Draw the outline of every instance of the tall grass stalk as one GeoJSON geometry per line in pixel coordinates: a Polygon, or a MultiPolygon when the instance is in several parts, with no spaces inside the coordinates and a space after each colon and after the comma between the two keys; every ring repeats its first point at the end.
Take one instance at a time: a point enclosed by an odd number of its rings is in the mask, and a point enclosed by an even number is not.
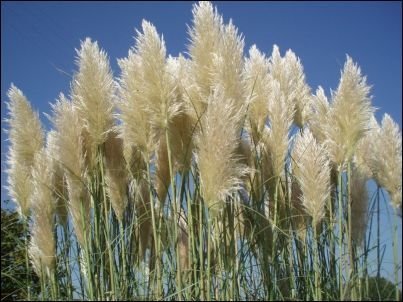
{"type": "Polygon", "coordinates": [[[377,226],[377,250],[376,248],[377,254],[377,277],[380,278],[381,274],[381,261],[380,248],[381,250],[380,243],[380,189],[381,189],[378,184],[377,188],[376,199],[377,212],[376,210],[377,226]]]}
{"type": "Polygon", "coordinates": [[[321,277],[320,266],[319,253],[320,239],[317,230],[317,226],[315,221],[312,222],[313,236],[313,243],[314,263],[315,284],[315,301],[321,301],[322,299],[321,281],[320,275],[321,277]]]}
{"type": "Polygon", "coordinates": [[[397,301],[401,300],[401,292],[399,288],[399,273],[398,271],[401,266],[398,262],[398,233],[397,229],[398,221],[397,223],[398,218],[396,214],[391,214],[394,216],[393,221],[393,248],[394,268],[394,272],[395,292],[395,300],[397,301]]]}
{"type": "Polygon", "coordinates": [[[338,173],[338,200],[339,222],[338,237],[339,259],[338,271],[339,291],[339,298],[340,300],[344,300],[344,284],[343,280],[344,262],[343,238],[343,233],[344,235],[343,228],[343,220],[344,222],[343,206],[342,177],[342,173],[340,170],[338,173]]]}
{"type": "Polygon", "coordinates": [[[176,281],[178,296],[178,300],[181,301],[182,299],[182,272],[181,267],[180,254],[178,246],[179,234],[178,228],[179,220],[179,216],[181,205],[179,202],[179,210],[178,207],[177,195],[176,186],[176,178],[174,174],[172,159],[171,152],[171,146],[169,136],[168,128],[166,126],[165,132],[165,136],[168,156],[169,174],[170,172],[172,191],[172,196],[171,200],[173,209],[174,229],[174,247],[176,258],[176,281]]]}
{"type": "Polygon", "coordinates": [[[26,274],[25,278],[26,284],[27,299],[30,300],[31,298],[31,291],[30,287],[31,283],[31,270],[29,256],[29,243],[28,238],[29,234],[28,229],[29,231],[29,225],[28,218],[23,219],[23,228],[25,236],[24,238],[25,254],[25,266],[26,274]]]}
{"type": "Polygon", "coordinates": [[[347,234],[348,238],[348,242],[349,264],[349,278],[348,276],[349,284],[349,288],[351,292],[351,299],[357,299],[356,295],[356,291],[355,282],[351,281],[356,278],[354,252],[353,248],[352,229],[352,216],[351,205],[352,201],[351,196],[351,164],[350,160],[347,164],[347,197],[348,213],[347,220],[348,230],[347,234]]]}
{"type": "Polygon", "coordinates": [[[159,243],[159,236],[157,236],[157,223],[154,203],[154,199],[152,194],[151,183],[152,183],[151,178],[151,174],[149,164],[149,158],[147,158],[147,179],[149,186],[149,196],[151,204],[151,212],[152,224],[154,244],[155,253],[154,255],[155,259],[150,259],[150,261],[155,261],[155,264],[156,274],[153,274],[156,279],[156,288],[154,288],[156,291],[155,296],[156,294],[156,299],[160,299],[162,295],[162,286],[161,269],[160,264],[159,243]]]}

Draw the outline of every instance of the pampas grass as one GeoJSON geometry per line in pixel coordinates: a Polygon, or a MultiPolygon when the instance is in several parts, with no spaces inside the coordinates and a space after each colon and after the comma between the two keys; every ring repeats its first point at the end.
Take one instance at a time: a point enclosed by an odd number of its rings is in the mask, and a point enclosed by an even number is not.
{"type": "Polygon", "coordinates": [[[291,50],[287,51],[284,57],[281,57],[278,45],[274,45],[270,61],[270,67],[269,65],[270,73],[274,79],[278,81],[281,90],[284,95],[285,100],[290,108],[289,110],[294,111],[293,120],[298,127],[303,127],[306,121],[309,107],[310,97],[310,88],[306,83],[302,65],[299,59],[291,50]]]}
{"type": "Polygon", "coordinates": [[[337,90],[333,95],[333,102],[329,114],[328,121],[325,127],[326,135],[326,143],[329,153],[330,158],[335,165],[340,169],[344,169],[344,164],[352,158],[359,140],[363,138],[365,134],[369,129],[369,123],[374,110],[370,103],[371,98],[369,94],[370,88],[366,82],[366,77],[362,76],[360,68],[352,60],[348,55],[347,57],[337,90]]]}
{"type": "Polygon", "coordinates": [[[51,118],[53,124],[56,130],[54,141],[54,160],[62,167],[65,172],[66,182],[68,191],[70,212],[72,216],[74,226],[79,242],[84,246],[84,234],[86,226],[85,219],[82,219],[82,215],[88,219],[90,206],[86,189],[84,182],[86,171],[85,151],[84,140],[78,112],[71,101],[67,100],[62,93],[54,105],[52,105],[53,110],[53,114],[51,118]]]}
{"type": "MultiPolygon", "coordinates": [[[[387,191],[394,209],[401,207],[401,130],[389,115],[385,115],[380,126],[375,118],[368,85],[357,64],[348,56],[338,86],[329,101],[321,86],[311,95],[300,59],[290,49],[282,57],[276,44],[271,54],[265,54],[254,45],[245,58],[243,36],[231,21],[226,24],[210,2],[201,2],[193,6],[193,19],[189,29],[188,53],[175,57],[168,55],[164,39],[150,22],[143,21],[126,58],[119,59],[120,74],[114,79],[106,53],[93,40],[85,39],[77,53],[77,71],[74,75],[68,97],[61,93],[53,105],[46,145],[38,117],[21,91],[12,85],[9,91],[9,113],[8,190],[25,218],[25,227],[30,230],[31,239],[26,238],[26,265],[31,261],[41,281],[41,296],[26,299],[83,300],[336,300],[350,299],[364,300],[369,296],[370,260],[376,252],[379,276],[382,268],[380,230],[375,234],[371,229],[373,212],[369,206],[367,180],[373,179],[387,191]]],[[[399,297],[398,259],[395,247],[395,284],[397,301],[399,297]]],[[[380,197],[374,200],[379,210],[380,197]]]]}
{"type": "Polygon", "coordinates": [[[293,171],[301,189],[300,199],[307,213],[312,219],[312,224],[315,226],[322,220],[325,214],[325,204],[330,192],[330,169],[325,148],[316,142],[309,130],[305,130],[302,134],[300,133],[296,136],[292,156],[294,163],[294,167],[293,171]]]}
{"type": "Polygon", "coordinates": [[[118,117],[122,122],[119,126],[120,137],[123,139],[124,153],[126,162],[129,163],[133,155],[134,157],[133,150],[134,146],[143,153],[150,153],[152,149],[151,130],[149,126],[149,118],[148,114],[145,110],[144,100],[141,96],[141,92],[137,85],[142,82],[141,67],[142,69],[141,58],[131,49],[129,52],[128,57],[120,60],[118,62],[121,69],[121,76],[119,80],[119,98],[117,105],[119,112],[118,117]]]}
{"type": "Polygon", "coordinates": [[[324,92],[323,88],[319,86],[312,98],[310,105],[310,109],[309,114],[308,123],[310,131],[318,142],[323,143],[326,138],[326,133],[324,127],[327,124],[330,107],[328,100],[324,92]]]}
{"type": "Polygon", "coordinates": [[[359,171],[367,177],[368,179],[374,177],[371,169],[371,158],[373,158],[375,146],[376,146],[377,135],[379,131],[379,125],[374,116],[372,116],[370,122],[369,127],[369,131],[365,135],[359,142],[353,159],[354,163],[359,171]]]}
{"type": "Polygon", "coordinates": [[[241,178],[246,171],[235,156],[239,138],[238,126],[241,116],[240,112],[236,112],[235,105],[231,99],[226,99],[223,92],[219,89],[210,97],[207,110],[201,121],[201,132],[197,138],[196,147],[196,160],[200,176],[202,195],[209,208],[221,209],[226,197],[239,188],[241,183],[241,178]]]}
{"type": "Polygon", "coordinates": [[[286,96],[282,93],[280,84],[277,80],[273,79],[270,84],[271,89],[270,102],[268,103],[269,119],[269,126],[266,126],[263,133],[264,154],[263,161],[263,169],[267,171],[265,179],[267,179],[280,176],[284,166],[286,156],[288,151],[289,137],[289,133],[294,113],[294,110],[288,106],[286,96]]]}
{"type": "Polygon", "coordinates": [[[255,145],[259,144],[268,115],[268,108],[267,104],[269,99],[270,91],[270,86],[269,63],[267,58],[257,48],[254,44],[249,51],[249,58],[245,58],[245,68],[243,74],[245,89],[248,94],[248,100],[249,104],[248,113],[248,123],[250,127],[249,133],[250,132],[255,145]]]}
{"type": "Polygon", "coordinates": [[[54,216],[56,204],[52,194],[52,189],[51,185],[53,181],[53,175],[52,166],[48,164],[46,150],[42,149],[35,157],[35,161],[32,172],[33,186],[33,191],[31,197],[31,202],[34,221],[33,226],[29,252],[35,271],[40,277],[43,273],[50,277],[52,273],[54,273],[56,262],[56,256],[54,234],[54,216]]]}
{"type": "Polygon", "coordinates": [[[105,51],[99,49],[97,42],[93,42],[87,37],[81,44],[80,50],[77,50],[77,65],[79,69],[74,76],[72,85],[72,99],[83,123],[83,127],[88,133],[93,154],[90,155],[95,156],[95,147],[106,141],[108,133],[113,125],[113,118],[112,114],[115,89],[115,85],[113,77],[105,51]]]}
{"type": "Polygon", "coordinates": [[[44,145],[44,136],[38,113],[34,113],[29,102],[23,93],[15,86],[12,84],[7,94],[10,100],[7,104],[9,112],[9,118],[5,120],[9,124],[8,135],[10,142],[9,150],[7,154],[8,174],[8,190],[11,197],[18,206],[19,213],[24,216],[28,216],[30,207],[30,195],[33,189],[31,185],[31,170],[34,163],[35,156],[41,149],[44,145]]]}
{"type": "Polygon", "coordinates": [[[48,162],[53,172],[53,182],[51,186],[53,193],[53,197],[56,203],[56,215],[60,224],[66,228],[68,223],[68,196],[67,185],[65,179],[65,175],[64,170],[61,165],[56,159],[58,158],[57,151],[57,132],[54,130],[52,130],[47,133],[46,151],[48,162]]]}
{"type": "Polygon", "coordinates": [[[378,184],[386,189],[390,195],[392,205],[397,209],[401,209],[402,199],[402,151],[401,132],[398,126],[387,113],[385,114],[382,120],[381,126],[375,135],[372,152],[373,152],[370,161],[370,167],[378,184]]]}
{"type": "Polygon", "coordinates": [[[229,23],[223,26],[219,45],[213,56],[213,66],[212,75],[213,85],[221,87],[224,98],[232,99],[234,103],[234,109],[237,111],[244,107],[245,99],[244,91],[242,85],[242,71],[244,67],[243,53],[244,43],[242,36],[238,34],[237,28],[233,25],[231,19],[229,23]]]}
{"type": "Polygon", "coordinates": [[[214,71],[214,54],[219,47],[223,23],[222,18],[210,2],[201,2],[194,6],[192,11],[193,17],[193,26],[188,29],[190,38],[190,43],[188,47],[191,60],[190,70],[192,79],[195,85],[192,88],[196,90],[195,94],[199,97],[191,100],[195,103],[196,116],[199,116],[204,110],[204,106],[207,101],[205,98],[210,94],[211,86],[214,84],[212,75],[214,71]]]}

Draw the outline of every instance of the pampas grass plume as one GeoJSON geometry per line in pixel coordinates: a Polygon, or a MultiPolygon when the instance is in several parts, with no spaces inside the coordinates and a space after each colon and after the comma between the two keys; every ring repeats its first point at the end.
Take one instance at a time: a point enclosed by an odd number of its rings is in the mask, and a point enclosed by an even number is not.
{"type": "Polygon", "coordinates": [[[340,81],[337,89],[333,96],[333,102],[329,114],[329,121],[325,124],[326,139],[325,143],[327,147],[331,161],[336,165],[338,169],[343,169],[343,165],[348,161],[351,160],[356,148],[357,144],[364,136],[369,129],[370,120],[373,114],[374,110],[370,102],[371,98],[369,94],[370,88],[366,82],[366,77],[361,76],[361,70],[352,60],[348,55],[342,72],[340,81]]]}
{"type": "Polygon", "coordinates": [[[324,216],[325,212],[325,204],[330,192],[330,168],[325,149],[315,140],[311,132],[307,128],[303,132],[296,135],[294,147],[292,152],[292,156],[294,165],[294,175],[299,183],[301,192],[300,199],[308,215],[312,217],[313,222],[313,226],[316,226],[324,216]]]}
{"type": "Polygon", "coordinates": [[[7,155],[8,173],[8,190],[11,198],[18,206],[18,211],[21,215],[26,217],[29,213],[30,205],[30,195],[33,189],[31,182],[31,170],[34,163],[35,156],[41,149],[44,145],[44,135],[38,113],[34,113],[29,102],[23,93],[15,86],[12,84],[7,94],[10,100],[7,104],[9,112],[9,118],[5,120],[9,124],[8,134],[10,143],[7,155]]]}
{"type": "Polygon", "coordinates": [[[224,98],[222,93],[218,90],[215,94],[210,97],[206,113],[203,117],[202,124],[202,131],[197,138],[197,144],[196,159],[199,170],[200,176],[202,194],[205,201],[212,209],[217,210],[221,208],[221,203],[225,201],[225,197],[229,195],[240,187],[242,177],[246,172],[245,167],[241,164],[236,156],[236,151],[239,141],[239,133],[236,126],[242,116],[239,114],[234,114],[234,103],[230,100],[224,98]]]}
{"type": "Polygon", "coordinates": [[[80,50],[77,50],[77,63],[79,70],[75,75],[72,87],[72,98],[84,123],[84,127],[88,132],[94,145],[99,145],[106,141],[108,132],[113,124],[113,103],[115,88],[112,72],[109,65],[109,61],[105,51],[99,49],[97,42],[93,42],[87,37],[81,44],[80,50]]]}
{"type": "Polygon", "coordinates": [[[56,255],[54,235],[54,215],[56,204],[53,195],[53,189],[51,186],[53,182],[53,174],[52,166],[48,164],[48,158],[46,150],[42,149],[35,157],[35,162],[32,173],[33,179],[33,191],[31,197],[32,210],[34,222],[32,229],[32,235],[29,249],[29,253],[35,270],[39,277],[41,275],[41,271],[45,272],[49,275],[55,268],[55,259],[56,255]]]}
{"type": "Polygon", "coordinates": [[[401,209],[402,203],[402,136],[398,126],[388,114],[385,114],[382,120],[382,124],[377,134],[373,148],[373,154],[370,161],[370,165],[376,182],[387,190],[390,196],[392,205],[397,209],[401,209]]]}

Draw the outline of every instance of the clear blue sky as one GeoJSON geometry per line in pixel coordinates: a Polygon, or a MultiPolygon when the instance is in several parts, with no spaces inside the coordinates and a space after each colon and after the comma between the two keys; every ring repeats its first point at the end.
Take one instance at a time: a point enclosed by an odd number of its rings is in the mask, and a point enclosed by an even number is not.
{"type": "MultiPolygon", "coordinates": [[[[260,49],[270,55],[274,43],[278,45],[282,54],[290,48],[301,58],[308,82],[314,91],[319,84],[330,94],[330,89],[336,89],[347,53],[358,63],[372,86],[373,105],[379,108],[376,115],[379,122],[384,112],[388,113],[402,127],[402,2],[374,2],[214,2],[226,22],[231,18],[245,38],[245,54],[253,43],[260,49]]],[[[42,121],[49,126],[43,112],[50,112],[49,102],[53,102],[60,92],[69,93],[70,75],[74,72],[75,49],[85,37],[92,37],[109,55],[115,75],[119,75],[117,58],[126,57],[129,48],[134,44],[134,28],[140,28],[143,17],[153,23],[159,32],[163,34],[169,54],[176,56],[180,52],[185,52],[188,41],[186,24],[191,25],[191,11],[193,2],[61,2],[21,2],[1,1],[1,109],[2,129],[6,111],[6,93],[12,82],[24,92],[35,108],[40,112],[42,121]]],[[[6,145],[4,132],[2,132],[1,151],[1,200],[6,199],[4,167],[6,145]]],[[[384,207],[382,219],[382,240],[388,243],[391,236],[391,225],[386,213],[390,208],[384,207]]],[[[389,243],[385,255],[385,274],[390,274],[393,258],[389,243]]],[[[400,263],[402,254],[400,242],[399,251],[400,263]]],[[[399,225],[399,235],[401,239],[401,219],[399,225]]]]}

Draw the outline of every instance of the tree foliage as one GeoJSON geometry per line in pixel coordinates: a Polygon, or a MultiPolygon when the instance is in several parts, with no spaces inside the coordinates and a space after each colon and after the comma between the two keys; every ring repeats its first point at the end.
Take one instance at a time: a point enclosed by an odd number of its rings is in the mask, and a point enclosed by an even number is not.
{"type": "MultiPolygon", "coordinates": [[[[26,240],[29,239],[29,234],[27,226],[20,218],[19,214],[15,211],[3,207],[2,203],[1,214],[1,300],[14,300],[27,299],[28,295],[27,291],[29,286],[31,294],[35,294],[39,293],[40,289],[39,279],[32,269],[31,263],[29,262],[28,272],[27,270],[26,255],[26,240]]],[[[4,205],[8,205],[6,201],[4,205]]]]}

